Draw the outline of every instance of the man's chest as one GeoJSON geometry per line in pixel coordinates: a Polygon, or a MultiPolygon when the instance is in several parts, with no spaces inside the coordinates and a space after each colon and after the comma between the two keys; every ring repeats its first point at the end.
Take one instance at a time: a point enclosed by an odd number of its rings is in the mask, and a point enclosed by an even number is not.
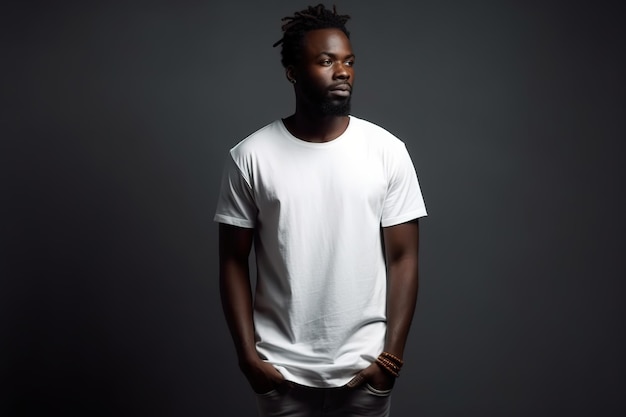
{"type": "Polygon", "coordinates": [[[274,214],[278,212],[309,213],[327,215],[340,211],[351,210],[372,210],[376,212],[381,210],[387,190],[387,178],[382,159],[371,153],[362,151],[345,154],[337,154],[320,152],[316,153],[293,155],[288,158],[270,158],[260,161],[254,174],[254,194],[260,217],[267,213],[274,214]]]}

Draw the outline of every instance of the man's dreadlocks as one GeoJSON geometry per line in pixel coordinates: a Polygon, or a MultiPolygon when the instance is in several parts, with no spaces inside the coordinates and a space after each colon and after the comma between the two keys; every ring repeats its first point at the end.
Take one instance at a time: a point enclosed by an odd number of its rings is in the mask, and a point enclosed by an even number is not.
{"type": "Polygon", "coordinates": [[[326,9],[322,3],[315,6],[310,6],[306,9],[295,13],[294,16],[283,17],[282,21],[286,23],[282,24],[283,37],[272,46],[276,47],[282,43],[281,58],[282,65],[286,68],[290,65],[295,65],[301,57],[301,53],[302,45],[305,34],[309,31],[319,29],[333,28],[342,30],[349,39],[349,33],[344,24],[350,19],[350,15],[337,15],[335,5],[332,10],[326,9]]]}

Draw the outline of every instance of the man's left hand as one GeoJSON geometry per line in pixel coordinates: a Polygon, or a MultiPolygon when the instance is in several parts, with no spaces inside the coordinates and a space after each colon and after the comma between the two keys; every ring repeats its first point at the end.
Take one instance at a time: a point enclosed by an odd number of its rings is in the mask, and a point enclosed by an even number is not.
{"type": "Polygon", "coordinates": [[[383,370],[380,366],[375,363],[373,363],[360,372],[351,380],[347,384],[348,387],[353,388],[361,385],[367,383],[372,387],[378,390],[389,390],[393,388],[396,378],[383,370]]]}

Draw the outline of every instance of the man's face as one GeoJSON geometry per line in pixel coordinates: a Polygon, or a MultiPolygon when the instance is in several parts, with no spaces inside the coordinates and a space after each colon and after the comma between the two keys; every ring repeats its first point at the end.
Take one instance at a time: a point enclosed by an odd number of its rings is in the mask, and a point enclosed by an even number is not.
{"type": "Polygon", "coordinates": [[[322,115],[344,116],[349,114],[354,74],[354,63],[355,57],[352,51],[349,39],[340,29],[319,29],[308,32],[305,36],[302,53],[302,58],[296,68],[297,87],[300,91],[301,98],[308,102],[310,108],[319,110],[322,115]]]}

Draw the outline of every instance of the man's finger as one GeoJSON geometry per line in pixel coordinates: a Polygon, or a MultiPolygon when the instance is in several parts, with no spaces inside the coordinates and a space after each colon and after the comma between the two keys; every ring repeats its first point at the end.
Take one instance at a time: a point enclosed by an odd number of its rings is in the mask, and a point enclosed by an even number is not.
{"type": "Polygon", "coordinates": [[[351,380],[347,383],[347,386],[351,388],[357,387],[363,383],[365,379],[361,372],[359,373],[351,380]]]}

